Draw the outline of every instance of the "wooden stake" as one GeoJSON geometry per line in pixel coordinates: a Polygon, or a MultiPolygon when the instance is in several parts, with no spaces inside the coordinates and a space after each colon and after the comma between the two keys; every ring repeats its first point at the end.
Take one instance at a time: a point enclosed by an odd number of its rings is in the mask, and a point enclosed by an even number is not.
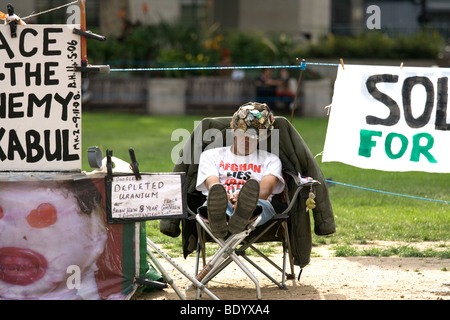
{"type": "Polygon", "coordinates": [[[344,62],[342,58],[340,58],[340,63],[342,67],[343,71],[345,69],[344,66],[344,62]]]}
{"type": "MultiPolygon", "coordinates": [[[[79,0],[80,12],[80,30],[82,31],[86,31],[86,0],[79,0]]],[[[87,58],[87,54],[86,37],[82,36],[80,37],[81,41],[81,66],[83,67],[87,66],[88,61],[87,58]]]]}
{"type": "MultiPolygon", "coordinates": [[[[303,72],[303,66],[302,69],[300,71],[298,82],[293,104],[292,108],[291,113],[290,123],[292,123],[293,119],[293,117],[295,110],[297,102],[297,99],[299,91],[301,81],[303,72]]],[[[302,59],[302,63],[304,64],[305,63],[305,59],[302,59]]],[[[298,57],[297,59],[297,65],[298,63],[298,57]]]]}

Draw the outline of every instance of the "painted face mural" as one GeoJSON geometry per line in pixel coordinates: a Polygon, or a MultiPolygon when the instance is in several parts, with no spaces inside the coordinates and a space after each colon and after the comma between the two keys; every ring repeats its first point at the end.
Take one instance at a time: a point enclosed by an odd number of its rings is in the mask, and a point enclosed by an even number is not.
{"type": "Polygon", "coordinates": [[[49,182],[0,182],[0,299],[98,299],[98,294],[94,274],[97,268],[96,262],[104,249],[107,236],[106,227],[103,221],[103,211],[94,195],[95,187],[89,189],[85,183],[80,184],[53,181],[49,182]]]}

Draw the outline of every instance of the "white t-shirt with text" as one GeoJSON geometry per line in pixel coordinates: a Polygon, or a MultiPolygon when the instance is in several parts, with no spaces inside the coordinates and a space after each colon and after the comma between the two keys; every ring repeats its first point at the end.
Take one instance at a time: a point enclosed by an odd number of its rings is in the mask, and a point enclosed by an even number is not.
{"type": "Polygon", "coordinates": [[[206,195],[209,193],[204,182],[209,176],[215,176],[219,177],[220,182],[225,188],[228,193],[238,193],[245,182],[250,179],[254,179],[260,182],[265,175],[272,175],[278,178],[277,184],[272,194],[277,194],[282,192],[284,188],[284,180],[282,176],[282,167],[280,159],[275,155],[263,150],[258,150],[246,156],[233,154],[230,146],[212,149],[204,151],[200,156],[196,189],[206,195]]]}

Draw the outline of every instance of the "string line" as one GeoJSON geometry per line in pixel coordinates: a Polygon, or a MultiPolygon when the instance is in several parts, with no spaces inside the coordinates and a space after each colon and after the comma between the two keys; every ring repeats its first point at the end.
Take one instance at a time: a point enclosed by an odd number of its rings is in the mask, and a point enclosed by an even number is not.
{"type": "MultiPolygon", "coordinates": [[[[268,68],[275,69],[299,69],[303,67],[300,65],[261,65],[257,66],[253,65],[254,66],[202,66],[196,67],[192,66],[184,67],[155,67],[133,68],[114,68],[110,69],[110,72],[127,72],[150,71],[187,71],[210,70],[232,70],[264,69],[268,68]]],[[[305,65],[328,66],[339,66],[339,64],[327,63],[310,63],[306,62],[305,65]]]]}
{"type": "Polygon", "coordinates": [[[71,5],[79,3],[78,2],[78,0],[53,8],[45,11],[43,11],[38,13],[32,14],[28,16],[21,18],[21,20],[25,20],[39,15],[47,13],[63,8],[71,5]]]}
{"type": "Polygon", "coordinates": [[[384,191],[368,188],[352,185],[331,180],[326,179],[326,182],[330,183],[344,186],[363,190],[368,191],[370,191],[384,194],[397,196],[415,199],[442,203],[450,204],[450,201],[441,200],[433,199],[426,198],[413,196],[400,194],[391,192],[384,191]]]}

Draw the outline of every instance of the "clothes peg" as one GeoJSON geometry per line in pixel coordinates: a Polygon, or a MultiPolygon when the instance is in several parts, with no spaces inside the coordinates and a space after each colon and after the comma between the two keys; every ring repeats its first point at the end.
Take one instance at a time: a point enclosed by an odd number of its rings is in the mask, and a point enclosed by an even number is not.
{"type": "Polygon", "coordinates": [[[141,179],[141,175],[140,175],[138,162],[137,162],[133,148],[130,148],[129,151],[130,156],[131,160],[130,167],[135,175],[137,181],[141,179]]]}
{"type": "Polygon", "coordinates": [[[111,158],[113,153],[112,150],[107,149],[106,152],[106,156],[107,160],[106,164],[107,170],[107,176],[106,178],[108,182],[111,182],[113,179],[112,175],[112,171],[113,165],[112,160],[111,158]]]}
{"type": "Polygon", "coordinates": [[[11,35],[12,39],[17,37],[17,24],[23,25],[27,24],[18,16],[14,13],[14,7],[10,4],[7,5],[7,10],[8,14],[3,14],[5,13],[0,12],[0,19],[7,21],[5,22],[10,25],[11,35]]]}
{"type": "Polygon", "coordinates": [[[73,33],[84,37],[100,41],[105,41],[107,37],[93,33],[90,31],[85,31],[75,28],[73,29],[73,33]]]}
{"type": "Polygon", "coordinates": [[[306,69],[306,64],[305,59],[302,59],[302,61],[300,65],[300,68],[302,71],[306,69]]]}
{"type": "Polygon", "coordinates": [[[343,71],[345,69],[344,66],[344,62],[342,58],[340,58],[340,63],[342,67],[343,71]]]}
{"type": "Polygon", "coordinates": [[[327,116],[329,116],[332,105],[333,104],[330,104],[326,106],[323,108],[327,110],[327,116]]]}
{"type": "Polygon", "coordinates": [[[14,11],[14,7],[10,4],[8,4],[7,7],[8,17],[6,18],[6,22],[9,24],[12,38],[16,38],[17,36],[17,20],[14,11]]]}
{"type": "Polygon", "coordinates": [[[299,63],[299,58],[296,58],[297,65],[300,66],[300,70],[303,70],[301,71],[305,70],[306,66],[305,58],[304,60],[303,58],[300,64],[299,63]]]}
{"type": "Polygon", "coordinates": [[[110,66],[108,65],[93,65],[81,66],[75,65],[74,67],[73,65],[74,71],[78,72],[87,73],[91,72],[106,73],[110,73],[110,66]]]}

